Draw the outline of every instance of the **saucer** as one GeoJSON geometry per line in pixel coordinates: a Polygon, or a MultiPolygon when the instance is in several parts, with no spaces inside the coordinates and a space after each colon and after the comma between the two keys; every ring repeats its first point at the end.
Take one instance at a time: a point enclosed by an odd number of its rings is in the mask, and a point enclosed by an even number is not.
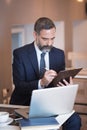
{"type": "Polygon", "coordinates": [[[0,123],[0,127],[3,127],[11,123],[12,121],[13,123],[13,118],[11,118],[9,117],[7,121],[2,123],[0,123]]]}

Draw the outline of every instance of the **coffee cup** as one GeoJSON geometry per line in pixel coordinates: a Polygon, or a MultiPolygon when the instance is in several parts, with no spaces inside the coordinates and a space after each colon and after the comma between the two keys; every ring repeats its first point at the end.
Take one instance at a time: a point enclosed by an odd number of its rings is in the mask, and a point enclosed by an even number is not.
{"type": "Polygon", "coordinates": [[[0,123],[3,123],[7,121],[9,117],[9,113],[7,112],[1,111],[0,114],[0,123]]]}

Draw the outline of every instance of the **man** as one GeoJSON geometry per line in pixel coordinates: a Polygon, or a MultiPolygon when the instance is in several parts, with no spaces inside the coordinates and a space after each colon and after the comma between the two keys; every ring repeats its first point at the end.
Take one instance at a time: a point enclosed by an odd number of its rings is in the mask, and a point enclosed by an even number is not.
{"type": "MultiPolygon", "coordinates": [[[[10,103],[12,104],[25,105],[30,105],[31,94],[34,89],[41,89],[46,88],[53,87],[52,81],[60,70],[64,70],[65,68],[65,59],[64,52],[61,50],[57,48],[53,47],[55,37],[56,29],[56,28],[52,20],[48,18],[44,17],[42,17],[37,20],[34,26],[34,37],[35,41],[32,43],[28,45],[26,45],[20,48],[15,50],[13,54],[14,55],[13,66],[13,79],[15,86],[15,88],[12,95],[10,103]],[[41,58],[41,53],[42,55],[43,58],[41,58]],[[44,64],[44,67],[41,67],[41,65],[43,66],[44,64]]],[[[80,117],[76,114],[78,113],[74,113],[71,117],[71,118],[67,120],[63,127],[64,130],[80,130],[81,122],[80,117]]],[[[62,81],[67,85],[69,84],[66,80],[62,81]]],[[[64,83],[59,82],[58,85],[62,86],[63,84],[64,83]]],[[[70,84],[72,84],[72,78],[70,78],[70,84]]]]}

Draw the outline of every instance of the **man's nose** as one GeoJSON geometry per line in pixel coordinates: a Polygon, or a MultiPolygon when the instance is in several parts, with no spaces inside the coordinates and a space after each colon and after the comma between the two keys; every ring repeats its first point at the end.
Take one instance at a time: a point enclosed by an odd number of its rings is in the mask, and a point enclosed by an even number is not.
{"type": "Polygon", "coordinates": [[[52,43],[52,40],[48,40],[48,44],[49,46],[52,45],[53,41],[52,43]]]}

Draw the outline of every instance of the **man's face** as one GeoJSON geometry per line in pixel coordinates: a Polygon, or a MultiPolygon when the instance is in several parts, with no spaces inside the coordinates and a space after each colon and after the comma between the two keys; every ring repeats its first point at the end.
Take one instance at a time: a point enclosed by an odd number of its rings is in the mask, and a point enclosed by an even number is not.
{"type": "Polygon", "coordinates": [[[48,51],[48,53],[51,49],[53,45],[55,37],[56,29],[54,28],[52,28],[48,30],[44,29],[40,31],[40,34],[36,34],[38,33],[34,32],[34,37],[37,45],[40,50],[46,52],[48,51]]]}

